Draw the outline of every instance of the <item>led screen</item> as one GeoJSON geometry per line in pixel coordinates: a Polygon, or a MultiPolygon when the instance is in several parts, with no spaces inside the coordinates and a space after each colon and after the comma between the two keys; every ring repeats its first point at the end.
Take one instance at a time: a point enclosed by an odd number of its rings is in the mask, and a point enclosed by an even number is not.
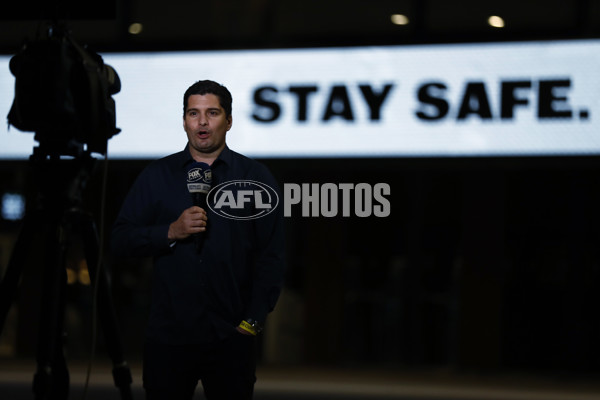
{"type": "MultiPolygon", "coordinates": [[[[109,141],[109,155],[114,158],[156,158],[182,149],[187,141],[182,125],[182,96],[188,86],[199,79],[212,79],[224,84],[233,94],[233,128],[228,134],[228,143],[232,149],[253,157],[412,157],[547,155],[581,155],[600,154],[600,126],[597,121],[600,110],[600,40],[582,40],[488,44],[407,46],[286,50],[130,53],[126,54],[102,54],[105,62],[115,68],[122,82],[122,91],[114,96],[117,106],[117,125],[123,131],[109,141]]],[[[3,124],[0,130],[0,158],[27,158],[35,144],[32,133],[24,133],[3,124]]],[[[14,95],[14,79],[8,68],[9,56],[0,57],[0,114],[7,115],[14,95]]]]}

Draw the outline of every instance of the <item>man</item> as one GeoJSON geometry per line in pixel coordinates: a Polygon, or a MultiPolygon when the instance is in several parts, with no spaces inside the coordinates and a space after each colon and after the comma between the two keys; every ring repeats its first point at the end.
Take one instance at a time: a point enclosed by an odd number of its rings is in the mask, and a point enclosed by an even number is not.
{"type": "Polygon", "coordinates": [[[113,228],[111,244],[114,254],[124,256],[152,256],[154,261],[152,300],[144,347],[143,378],[147,399],[191,399],[200,379],[207,399],[251,399],[255,380],[255,341],[268,312],[275,306],[282,285],[284,265],[283,218],[280,206],[264,217],[246,220],[229,219],[194,205],[186,184],[187,173],[194,161],[208,164],[212,173],[212,187],[233,180],[252,180],[276,188],[276,182],[265,166],[229,149],[226,143],[226,134],[232,128],[231,94],[224,86],[212,81],[198,81],[184,93],[183,126],[189,140],[184,150],[153,162],[140,174],[126,198],[113,228]],[[197,241],[199,235],[204,237],[199,247],[197,241]]]}

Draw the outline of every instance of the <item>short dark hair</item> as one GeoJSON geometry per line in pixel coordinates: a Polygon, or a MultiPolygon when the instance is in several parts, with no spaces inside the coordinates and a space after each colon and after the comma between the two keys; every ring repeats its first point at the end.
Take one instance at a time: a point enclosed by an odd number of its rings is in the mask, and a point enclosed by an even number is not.
{"type": "Polygon", "coordinates": [[[221,106],[225,111],[227,118],[232,114],[232,95],[226,87],[216,82],[209,80],[200,80],[189,87],[184,94],[183,107],[184,116],[187,109],[188,100],[191,95],[202,95],[211,94],[215,95],[219,98],[219,102],[221,106]]]}

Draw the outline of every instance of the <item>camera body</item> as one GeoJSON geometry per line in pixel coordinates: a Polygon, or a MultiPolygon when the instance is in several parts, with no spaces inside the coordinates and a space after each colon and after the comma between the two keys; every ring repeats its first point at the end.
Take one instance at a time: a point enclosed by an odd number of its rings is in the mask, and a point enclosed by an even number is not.
{"type": "Polygon", "coordinates": [[[115,70],[103,62],[101,56],[77,44],[63,27],[52,26],[48,31],[47,37],[28,42],[10,61],[10,71],[15,77],[15,97],[8,115],[9,124],[22,131],[35,132],[35,140],[48,152],[61,155],[77,155],[83,150],[102,154],[106,154],[108,140],[121,131],[116,126],[116,116],[115,103],[112,96],[120,91],[120,80],[115,70]]]}

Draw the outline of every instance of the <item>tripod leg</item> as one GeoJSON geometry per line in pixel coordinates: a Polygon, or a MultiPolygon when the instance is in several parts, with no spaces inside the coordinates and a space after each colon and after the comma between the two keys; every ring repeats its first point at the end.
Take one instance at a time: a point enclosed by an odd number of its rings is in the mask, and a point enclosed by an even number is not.
{"type": "Polygon", "coordinates": [[[66,278],[65,261],[67,245],[63,229],[59,223],[51,224],[48,228],[45,253],[46,263],[44,272],[40,314],[40,324],[37,357],[37,370],[34,377],[33,388],[36,399],[45,399],[59,400],[68,398],[69,386],[69,376],[63,352],[63,332],[66,284],[66,278]]]}
{"type": "Polygon", "coordinates": [[[22,229],[18,237],[12,252],[6,272],[0,285],[0,333],[2,332],[6,318],[11,306],[15,299],[27,252],[27,247],[31,242],[33,235],[35,218],[26,216],[24,220],[22,229]]]}
{"type": "Polygon", "coordinates": [[[109,276],[105,268],[101,265],[99,276],[96,276],[99,257],[99,243],[97,232],[93,221],[90,216],[82,215],[79,221],[83,239],[86,258],[92,282],[96,282],[98,278],[98,315],[101,322],[109,356],[113,363],[113,377],[115,385],[120,391],[121,397],[123,400],[132,399],[131,385],[132,381],[131,373],[128,365],[124,358],[124,354],[117,324],[116,314],[110,291],[109,276]]]}

